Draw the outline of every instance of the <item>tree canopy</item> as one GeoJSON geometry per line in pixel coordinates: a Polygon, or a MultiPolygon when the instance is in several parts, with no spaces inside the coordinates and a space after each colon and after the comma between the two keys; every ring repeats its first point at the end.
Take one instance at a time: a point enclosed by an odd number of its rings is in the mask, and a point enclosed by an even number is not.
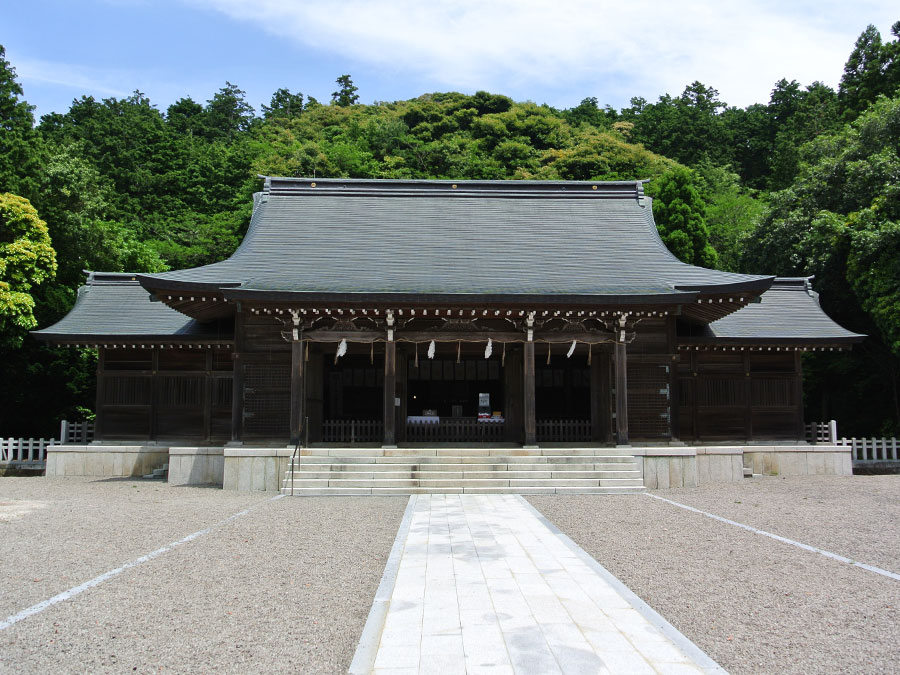
{"type": "Polygon", "coordinates": [[[35,303],[32,294],[33,288],[54,277],[57,268],[56,253],[52,247],[46,223],[40,219],[36,210],[26,199],[10,193],[1,193],[0,198],[0,334],[4,343],[19,346],[25,331],[37,327],[34,312],[35,303]]]}

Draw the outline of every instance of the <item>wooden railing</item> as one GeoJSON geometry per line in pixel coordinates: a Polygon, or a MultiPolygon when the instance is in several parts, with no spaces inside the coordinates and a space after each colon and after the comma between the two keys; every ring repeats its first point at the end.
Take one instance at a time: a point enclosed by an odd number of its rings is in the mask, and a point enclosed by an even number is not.
{"type": "Polygon", "coordinates": [[[322,441],[328,443],[342,443],[349,444],[379,442],[383,441],[383,422],[379,420],[325,420],[322,425],[322,441]]]}
{"type": "Polygon", "coordinates": [[[805,426],[805,432],[806,441],[813,444],[820,443],[832,444],[837,442],[837,424],[835,419],[825,423],[817,422],[807,423],[805,426]]]}
{"type": "Polygon", "coordinates": [[[536,432],[538,441],[549,442],[587,442],[592,440],[592,420],[568,419],[560,419],[558,420],[536,420],[536,432]]]}
{"type": "Polygon", "coordinates": [[[62,444],[82,444],[91,443],[94,438],[94,423],[89,421],[73,422],[61,420],[60,436],[62,444]]]}
{"type": "Polygon", "coordinates": [[[55,439],[13,438],[4,439],[0,437],[0,464],[6,466],[33,465],[42,463],[46,461],[46,448],[57,443],[55,439]]]}
{"type": "Polygon", "coordinates": [[[504,441],[505,421],[480,421],[474,418],[441,418],[436,421],[407,421],[406,426],[407,442],[414,443],[445,442],[500,442],[504,441]]]}
{"type": "Polygon", "coordinates": [[[826,423],[812,423],[806,424],[806,441],[813,444],[820,443],[851,447],[851,457],[854,464],[873,464],[881,462],[900,463],[898,456],[898,447],[899,443],[897,438],[837,438],[837,422],[833,420],[826,423]]]}

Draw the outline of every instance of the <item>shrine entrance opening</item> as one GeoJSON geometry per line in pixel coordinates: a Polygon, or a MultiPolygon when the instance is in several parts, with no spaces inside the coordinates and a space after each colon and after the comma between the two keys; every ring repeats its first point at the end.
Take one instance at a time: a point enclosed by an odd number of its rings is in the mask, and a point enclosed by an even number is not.
{"type": "MultiPolygon", "coordinates": [[[[568,358],[562,353],[551,355],[549,364],[540,350],[546,345],[538,345],[537,350],[535,372],[536,431],[538,442],[588,442],[592,441],[591,386],[591,367],[588,363],[587,354],[574,354],[568,358]]],[[[558,351],[560,346],[554,345],[558,351]]]]}
{"type": "Polygon", "coordinates": [[[494,442],[504,440],[506,419],[505,412],[506,405],[503,369],[499,358],[487,359],[480,357],[441,358],[429,359],[409,360],[407,373],[406,428],[406,442],[494,442]]]}

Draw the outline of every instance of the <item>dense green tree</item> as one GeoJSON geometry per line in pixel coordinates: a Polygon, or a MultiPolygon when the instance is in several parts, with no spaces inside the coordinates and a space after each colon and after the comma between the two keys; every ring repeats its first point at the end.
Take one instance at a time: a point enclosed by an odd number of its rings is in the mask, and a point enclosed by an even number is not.
{"type": "Polygon", "coordinates": [[[717,265],[717,254],[709,242],[709,230],[705,220],[706,212],[705,204],[696,187],[693,175],[690,171],[682,167],[676,167],[667,172],[651,185],[650,193],[653,197],[653,214],[662,240],[673,254],[686,263],[712,268],[717,265]]]}
{"type": "Polygon", "coordinates": [[[304,98],[302,93],[298,92],[295,94],[288,89],[284,88],[279,88],[273,95],[269,105],[261,105],[264,119],[289,119],[301,115],[303,108],[303,104],[304,98]]]}
{"type": "Polygon", "coordinates": [[[667,94],[660,97],[656,103],[647,103],[641,98],[632,99],[632,106],[622,110],[622,118],[634,124],[632,135],[633,140],[642,143],[652,151],[684,164],[693,165],[705,159],[721,164],[728,163],[732,155],[730,150],[722,112],[728,106],[718,99],[719,91],[696,81],[686,87],[680,96],[674,98],[667,94]]]}
{"type": "Polygon", "coordinates": [[[835,134],[822,136],[801,148],[801,170],[795,182],[788,188],[771,196],[772,212],[763,219],[748,243],[745,267],[751,271],[772,271],[784,275],[816,275],[816,288],[822,292],[826,309],[843,325],[871,336],[847,358],[852,360],[862,379],[884,395],[877,401],[870,398],[867,410],[858,409],[858,419],[849,420],[851,432],[856,433],[882,425],[883,432],[900,430],[900,276],[897,252],[900,248],[900,194],[896,177],[900,174],[900,99],[881,98],[854,122],[835,134]],[[891,412],[885,412],[884,401],[889,402],[891,412]]]}
{"type": "Polygon", "coordinates": [[[346,74],[340,76],[335,80],[339,87],[337,91],[332,93],[332,104],[343,107],[350,106],[358,103],[359,97],[357,93],[358,89],[353,83],[350,75],[346,74]]]}
{"type": "Polygon", "coordinates": [[[843,111],[851,119],[863,111],[879,94],[884,93],[883,88],[884,55],[881,35],[875,26],[870,24],[859,36],[844,68],[844,72],[840,82],[839,95],[843,111]]]}
{"type": "Polygon", "coordinates": [[[5,58],[5,48],[0,44],[0,192],[10,192],[31,198],[35,197],[35,176],[38,171],[38,155],[36,149],[37,139],[33,130],[34,120],[32,112],[34,108],[20,98],[24,93],[16,78],[15,70],[5,58]]]}
{"type": "Polygon", "coordinates": [[[34,312],[35,304],[32,294],[35,287],[53,278],[57,270],[56,254],[52,246],[47,227],[28,200],[10,193],[1,193],[0,198],[0,337],[0,343],[4,346],[16,346],[20,344],[25,331],[37,327],[34,312]]]}
{"type": "Polygon", "coordinates": [[[739,176],[727,167],[721,167],[705,161],[695,168],[695,179],[697,190],[705,203],[705,217],[709,232],[709,242],[718,255],[717,268],[735,272],[741,271],[742,259],[747,245],[747,241],[766,212],[766,204],[758,198],[758,193],[742,186],[739,176]]]}
{"type": "Polygon", "coordinates": [[[245,99],[245,92],[229,81],[207,103],[205,110],[205,131],[210,139],[232,138],[237,134],[248,130],[255,119],[255,113],[253,108],[245,99]]]}

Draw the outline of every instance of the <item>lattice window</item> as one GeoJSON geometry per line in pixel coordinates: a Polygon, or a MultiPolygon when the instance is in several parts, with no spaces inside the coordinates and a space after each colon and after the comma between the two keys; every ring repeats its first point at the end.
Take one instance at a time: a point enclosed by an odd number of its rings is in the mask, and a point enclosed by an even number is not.
{"type": "Polygon", "coordinates": [[[289,435],[290,423],[290,373],[288,364],[274,363],[245,363],[244,368],[244,430],[246,434],[276,438],[289,435]]]}
{"type": "Polygon", "coordinates": [[[746,386],[744,380],[719,378],[703,378],[697,384],[697,405],[707,407],[737,407],[746,405],[746,386]]]}
{"type": "Polygon", "coordinates": [[[636,438],[671,438],[669,399],[669,366],[663,364],[630,362],[628,366],[627,380],[628,402],[628,419],[629,435],[636,438]]]}
{"type": "Polygon", "coordinates": [[[160,406],[168,407],[202,406],[203,380],[199,377],[160,377],[158,388],[158,401],[160,406]]]}
{"type": "Polygon", "coordinates": [[[134,377],[112,376],[106,375],[103,382],[103,403],[107,405],[149,405],[151,401],[151,382],[149,377],[134,377]]]}
{"type": "Polygon", "coordinates": [[[752,400],[754,406],[769,407],[788,407],[796,405],[796,389],[794,379],[754,379],[752,386],[752,400]]]}

